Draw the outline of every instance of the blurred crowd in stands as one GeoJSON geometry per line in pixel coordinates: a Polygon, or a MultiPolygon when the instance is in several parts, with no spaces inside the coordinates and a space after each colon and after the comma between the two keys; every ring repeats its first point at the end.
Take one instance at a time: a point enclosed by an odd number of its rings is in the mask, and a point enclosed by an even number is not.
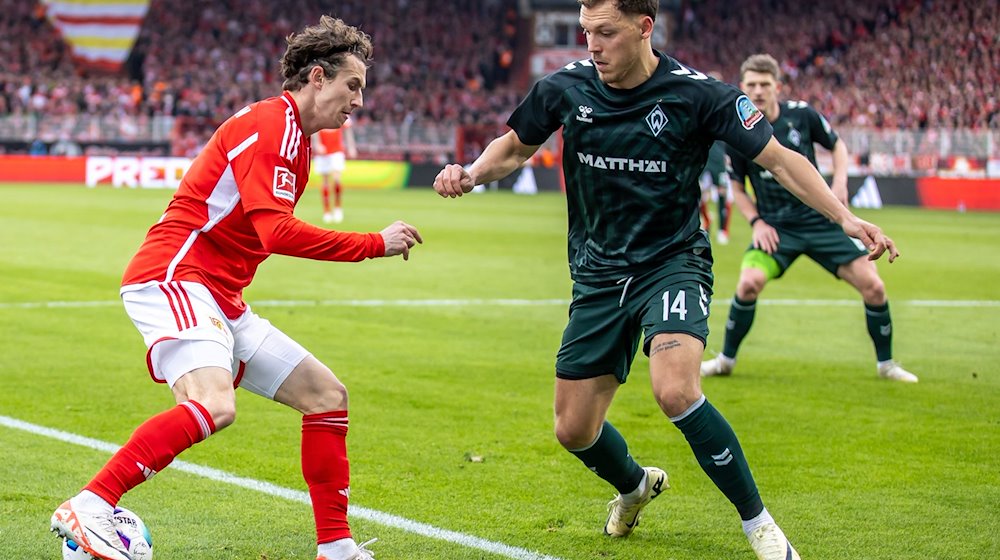
{"type": "Polygon", "coordinates": [[[704,0],[679,9],[671,54],[704,71],[716,70],[732,83],[739,82],[739,63],[753,52],[769,52],[780,61],[786,76],[785,96],[814,103],[835,124],[907,129],[950,128],[1000,129],[1000,11],[996,0],[845,0],[810,2],[798,0],[741,0],[737,7],[727,0],[704,0]]]}
{"type": "MultiPolygon", "coordinates": [[[[160,116],[184,117],[171,140],[182,153],[194,151],[218,123],[249,102],[278,93],[278,61],[285,48],[284,36],[330,12],[373,35],[376,50],[359,124],[415,122],[436,126],[503,123],[529,84],[518,78],[518,69],[528,66],[530,25],[517,14],[518,0],[338,0],[335,4],[319,0],[153,0],[131,57],[119,76],[86,75],[73,62],[69,50],[47,20],[40,1],[0,0],[0,118],[38,113],[79,120],[89,115],[140,118],[160,116]]],[[[786,73],[786,96],[811,101],[836,124],[892,128],[1000,128],[1000,17],[996,0],[846,0],[807,2],[792,0],[677,0],[662,12],[672,22],[668,52],[698,70],[718,72],[727,82],[738,82],[738,63],[753,52],[769,52],[779,58],[786,73]]]]}

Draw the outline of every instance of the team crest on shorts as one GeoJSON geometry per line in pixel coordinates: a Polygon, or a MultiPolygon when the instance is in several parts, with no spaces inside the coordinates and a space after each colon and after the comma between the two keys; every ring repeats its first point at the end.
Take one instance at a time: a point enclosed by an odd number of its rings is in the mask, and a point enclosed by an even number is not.
{"type": "Polygon", "coordinates": [[[735,106],[737,114],[743,126],[746,130],[750,130],[754,128],[755,124],[763,118],[763,114],[749,99],[746,95],[741,95],[736,101],[735,106]]]}
{"type": "Polygon", "coordinates": [[[273,193],[276,198],[282,198],[294,202],[296,194],[296,174],[284,167],[280,166],[275,166],[274,170],[273,187],[273,193]]]}

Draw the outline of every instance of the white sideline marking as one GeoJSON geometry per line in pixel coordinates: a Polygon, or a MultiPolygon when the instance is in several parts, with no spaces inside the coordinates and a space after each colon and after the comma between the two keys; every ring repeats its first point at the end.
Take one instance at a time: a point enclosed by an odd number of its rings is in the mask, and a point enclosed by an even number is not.
{"type": "MultiPolygon", "coordinates": [[[[350,516],[397,529],[518,560],[560,560],[559,558],[453,531],[443,529],[395,515],[351,504],[349,508],[350,516]]],[[[232,474],[224,471],[174,459],[169,468],[293,501],[311,505],[310,497],[307,492],[290,489],[265,482],[232,474]]],[[[55,439],[64,442],[114,454],[120,447],[110,443],[33,424],[0,414],[0,425],[55,439]]]]}
{"type": "MultiPolygon", "coordinates": [[[[396,300],[380,299],[351,299],[337,300],[258,300],[251,302],[253,306],[268,307],[423,307],[506,306],[522,307],[527,306],[565,306],[571,302],[567,299],[400,299],[396,300]]],[[[108,307],[121,305],[120,300],[108,300],[104,301],[60,301],[38,302],[0,302],[0,310],[11,309],[42,309],[108,307]]],[[[765,299],[758,300],[758,305],[777,306],[828,307],[861,306],[861,299],[765,299]]],[[[891,303],[916,307],[949,308],[1000,307],[1000,300],[899,300],[891,303]]],[[[719,298],[713,301],[713,306],[727,306],[731,300],[719,298]]]]}

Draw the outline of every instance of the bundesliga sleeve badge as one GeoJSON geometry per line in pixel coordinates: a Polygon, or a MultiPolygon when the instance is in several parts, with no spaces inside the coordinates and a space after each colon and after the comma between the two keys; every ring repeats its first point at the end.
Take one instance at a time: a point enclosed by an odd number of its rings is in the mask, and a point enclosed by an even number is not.
{"type": "Polygon", "coordinates": [[[741,122],[744,129],[751,130],[763,117],[763,113],[759,111],[746,95],[742,95],[736,99],[735,106],[737,115],[741,122]]]}

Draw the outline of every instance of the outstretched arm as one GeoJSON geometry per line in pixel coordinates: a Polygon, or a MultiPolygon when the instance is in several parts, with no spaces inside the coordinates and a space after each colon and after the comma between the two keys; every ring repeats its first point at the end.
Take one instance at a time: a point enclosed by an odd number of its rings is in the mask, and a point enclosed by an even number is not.
{"type": "Polygon", "coordinates": [[[434,188],[443,197],[457,197],[470,192],[475,185],[487,183],[501,179],[516,170],[536,152],[539,146],[530,146],[522,143],[515,132],[512,130],[493,140],[467,170],[457,164],[449,164],[435,177],[434,188]]]}
{"type": "Polygon", "coordinates": [[[857,217],[835,197],[820,174],[805,157],[780,145],[773,136],[754,161],[770,171],[781,185],[805,203],[841,226],[847,234],[860,240],[870,251],[869,260],[875,260],[888,250],[888,261],[892,263],[899,254],[892,240],[876,226],[857,217]]]}

